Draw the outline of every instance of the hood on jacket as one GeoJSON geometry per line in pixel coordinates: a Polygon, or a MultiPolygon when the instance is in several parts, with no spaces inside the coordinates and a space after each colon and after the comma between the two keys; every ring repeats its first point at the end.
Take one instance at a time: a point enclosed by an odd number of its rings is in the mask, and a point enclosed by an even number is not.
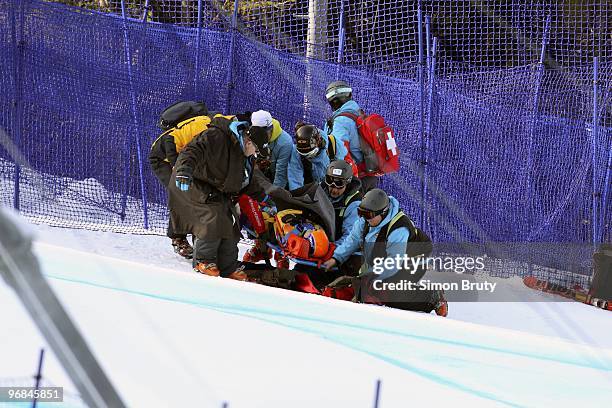
{"type": "Polygon", "coordinates": [[[245,147],[244,144],[243,132],[241,131],[244,129],[248,129],[250,123],[246,122],[240,122],[236,120],[235,120],[230,123],[229,123],[228,127],[230,132],[239,143],[243,151],[245,147]]]}
{"type": "Polygon", "coordinates": [[[273,118],[272,122],[273,130],[272,129],[272,134],[269,140],[270,143],[275,142],[279,137],[283,131],[283,129],[282,129],[279,121],[273,118]]]}

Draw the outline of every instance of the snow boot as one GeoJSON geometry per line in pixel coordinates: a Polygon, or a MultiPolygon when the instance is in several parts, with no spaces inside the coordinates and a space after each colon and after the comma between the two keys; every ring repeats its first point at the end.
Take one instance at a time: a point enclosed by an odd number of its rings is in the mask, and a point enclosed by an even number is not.
{"type": "Polygon", "coordinates": [[[173,238],[172,241],[172,245],[174,249],[174,252],[187,259],[191,259],[193,255],[193,247],[189,243],[186,238],[173,238]]]}
{"type": "Polygon", "coordinates": [[[216,277],[220,276],[220,271],[215,263],[206,263],[200,262],[193,268],[195,272],[196,272],[209,276],[216,277]]]}
{"type": "Polygon", "coordinates": [[[240,281],[246,281],[248,280],[248,276],[246,272],[244,272],[244,266],[239,266],[236,270],[226,277],[226,278],[240,281]]]}

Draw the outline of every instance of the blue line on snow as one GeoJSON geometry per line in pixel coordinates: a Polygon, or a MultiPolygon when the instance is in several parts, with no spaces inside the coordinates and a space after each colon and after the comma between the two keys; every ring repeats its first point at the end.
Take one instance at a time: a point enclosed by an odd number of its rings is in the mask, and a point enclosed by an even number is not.
{"type": "Polygon", "coordinates": [[[170,301],[197,306],[214,308],[225,311],[233,311],[249,313],[256,313],[280,317],[284,317],[338,326],[407,338],[478,350],[482,350],[515,356],[520,356],[536,360],[547,361],[598,370],[612,372],[612,366],[601,364],[589,364],[574,360],[546,356],[530,353],[509,350],[494,347],[444,339],[396,331],[379,327],[374,328],[347,322],[341,322],[306,316],[294,315],[275,310],[269,310],[231,305],[208,302],[204,302],[199,300],[191,300],[164,295],[159,295],[151,293],[94,283],[84,280],[61,277],[48,274],[44,275],[50,278],[70,282],[77,283],[139,295],[145,296],[157,299],[170,301]]]}

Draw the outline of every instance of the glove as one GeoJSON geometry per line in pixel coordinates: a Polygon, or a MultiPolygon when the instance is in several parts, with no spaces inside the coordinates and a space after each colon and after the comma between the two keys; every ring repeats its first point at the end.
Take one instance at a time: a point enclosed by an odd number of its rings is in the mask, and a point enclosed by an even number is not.
{"type": "Polygon", "coordinates": [[[338,261],[333,257],[328,260],[324,262],[321,266],[327,271],[328,271],[332,268],[337,265],[338,261]]]}
{"type": "Polygon", "coordinates": [[[180,191],[187,192],[189,189],[192,182],[192,178],[190,175],[186,174],[177,174],[176,177],[176,186],[180,191]]]}

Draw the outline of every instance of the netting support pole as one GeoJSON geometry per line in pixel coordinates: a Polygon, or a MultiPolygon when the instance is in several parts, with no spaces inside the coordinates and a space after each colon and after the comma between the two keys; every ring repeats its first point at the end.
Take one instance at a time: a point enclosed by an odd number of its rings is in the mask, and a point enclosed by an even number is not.
{"type": "Polygon", "coordinates": [[[228,85],[227,97],[225,105],[225,114],[231,114],[231,100],[234,86],[233,81],[233,68],[235,56],[235,46],[237,30],[238,12],[239,4],[239,0],[234,0],[234,5],[231,23],[230,49],[229,52],[229,64],[227,78],[227,87],[228,85]]]}
{"type": "MultiPolygon", "coordinates": [[[[303,119],[307,121],[310,117],[312,101],[316,99],[313,96],[313,72],[314,68],[313,63],[313,59],[324,59],[325,55],[324,48],[327,42],[327,0],[308,0],[308,23],[306,45],[306,66],[305,83],[303,103],[303,119]]],[[[336,75],[339,76],[339,66],[336,71],[336,75]]]]}
{"type": "MultiPolygon", "coordinates": [[[[148,211],[147,192],[144,177],[142,156],[141,147],[141,137],[142,133],[137,114],[137,106],[132,69],[132,58],[128,35],[128,30],[125,0],[121,0],[121,5],[124,30],[124,46],[127,66],[131,107],[132,119],[135,133],[134,136],[136,142],[138,166],[143,208],[144,224],[145,229],[149,229],[148,220],[148,211]]],[[[124,196],[122,204],[122,210],[121,214],[124,216],[127,203],[127,187],[124,192],[124,196]]],[[[129,160],[126,163],[126,178],[129,178],[129,160]]],[[[129,152],[127,156],[129,158],[129,152]]]]}
{"type": "Polygon", "coordinates": [[[341,0],[340,5],[339,28],[338,37],[338,48],[337,63],[342,65],[343,61],[344,50],[345,36],[345,19],[344,8],[345,4],[344,0],[341,0]]]}
{"type": "MultiPolygon", "coordinates": [[[[600,225],[602,229],[601,232],[601,242],[605,242],[604,239],[605,227],[605,223],[607,212],[612,210],[612,207],[608,205],[608,201],[610,185],[612,182],[612,144],[608,148],[608,156],[606,170],[606,174],[604,184],[604,189],[602,195],[602,208],[600,216],[601,221],[600,225]]],[[[612,133],[612,129],[609,128],[605,131],[608,133],[612,133]]]]}
{"type": "Polygon", "coordinates": [[[149,1],[150,0],[146,0],[145,2],[143,15],[142,20],[143,23],[146,23],[148,19],[149,1]]]}
{"type": "Polygon", "coordinates": [[[426,59],[427,75],[429,75],[429,70],[431,62],[431,46],[430,42],[431,30],[431,21],[430,16],[426,15],[425,18],[425,31],[426,53],[426,59]]]}
{"type": "Polygon", "coordinates": [[[380,379],[377,379],[375,390],[375,394],[374,399],[373,408],[378,408],[379,406],[380,397],[381,381],[380,379]]]}
{"type": "Polygon", "coordinates": [[[539,120],[539,102],[544,71],[544,63],[547,43],[551,20],[550,13],[547,17],[544,31],[542,41],[540,57],[537,68],[535,88],[532,103],[532,116],[529,131],[527,157],[527,161],[525,171],[526,188],[528,205],[524,206],[529,209],[527,216],[527,225],[531,225],[533,220],[533,213],[532,209],[534,205],[533,198],[532,178],[533,156],[533,147],[537,125],[539,120]]]}
{"type": "MultiPolygon", "coordinates": [[[[425,143],[424,124],[425,120],[424,97],[425,93],[424,86],[424,52],[423,23],[422,11],[421,7],[421,3],[419,0],[417,12],[418,36],[418,70],[419,92],[419,125],[420,149],[419,178],[421,182],[421,198],[424,199],[425,185],[424,177],[425,171],[425,143]]],[[[423,201],[419,203],[420,213],[419,224],[423,227],[425,219],[425,202],[423,201]]]]}
{"type": "MultiPolygon", "coordinates": [[[[436,80],[435,72],[436,64],[437,42],[437,38],[434,37],[431,51],[431,55],[428,48],[428,61],[429,64],[428,69],[428,100],[427,113],[426,138],[424,152],[424,162],[425,162],[423,178],[423,187],[421,200],[424,209],[428,191],[428,155],[430,144],[432,138],[433,118],[433,112],[435,89],[435,78],[436,80]]],[[[428,223],[420,225],[431,225],[424,214],[424,220],[428,223]]]]}
{"type": "Polygon", "coordinates": [[[198,0],[197,28],[196,51],[195,59],[194,78],[194,92],[195,100],[200,100],[199,95],[199,83],[200,59],[200,46],[201,42],[202,20],[202,0],[198,0]]]}
{"type": "MultiPolygon", "coordinates": [[[[14,99],[13,126],[12,132],[14,136],[14,144],[17,149],[21,148],[23,118],[22,84],[23,80],[22,73],[24,46],[23,34],[24,18],[24,7],[25,1],[18,1],[19,5],[19,33],[17,30],[17,17],[14,12],[17,7],[14,3],[10,6],[11,24],[11,31],[13,54],[14,99]]],[[[20,210],[20,190],[21,168],[18,160],[15,160],[14,185],[14,190],[13,205],[16,210],[20,210]]]]}
{"type": "Polygon", "coordinates": [[[598,85],[598,58],[594,56],[593,65],[593,112],[592,135],[592,180],[593,184],[592,201],[592,224],[593,244],[595,251],[601,242],[600,227],[600,223],[604,221],[600,216],[601,209],[599,200],[602,196],[601,191],[598,191],[597,175],[598,171],[598,154],[599,117],[598,96],[599,92],[598,85]]]}
{"type": "Polygon", "coordinates": [[[343,62],[344,55],[345,33],[345,16],[344,12],[345,0],[341,0],[340,5],[339,27],[338,34],[338,46],[337,61],[336,75],[335,79],[339,81],[340,71],[340,66],[343,62]]]}
{"type": "MultiPolygon", "coordinates": [[[[39,360],[37,369],[37,373],[35,377],[35,390],[39,390],[42,378],[42,369],[44,358],[44,348],[41,348],[39,355],[39,360]]],[[[32,408],[36,408],[37,404],[37,398],[33,398],[32,408]]]]}

